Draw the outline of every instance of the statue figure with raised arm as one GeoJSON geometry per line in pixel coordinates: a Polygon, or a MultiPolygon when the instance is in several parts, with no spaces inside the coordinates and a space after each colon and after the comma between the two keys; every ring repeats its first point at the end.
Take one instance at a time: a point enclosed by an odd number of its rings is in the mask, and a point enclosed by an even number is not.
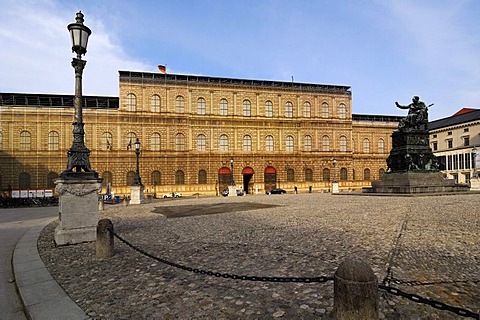
{"type": "Polygon", "coordinates": [[[428,108],[434,105],[432,104],[426,106],[424,102],[420,101],[419,96],[414,96],[412,99],[412,103],[406,106],[402,106],[397,102],[395,102],[396,106],[401,109],[409,109],[407,116],[400,121],[398,128],[401,131],[420,130],[421,125],[424,125],[424,130],[428,130],[428,108]]]}

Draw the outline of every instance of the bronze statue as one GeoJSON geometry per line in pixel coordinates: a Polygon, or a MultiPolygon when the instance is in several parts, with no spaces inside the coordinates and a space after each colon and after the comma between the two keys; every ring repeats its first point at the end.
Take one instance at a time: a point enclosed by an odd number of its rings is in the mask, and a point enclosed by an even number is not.
{"type": "Polygon", "coordinates": [[[424,130],[428,130],[428,108],[434,105],[432,104],[426,106],[424,102],[420,101],[419,96],[414,96],[412,99],[412,103],[407,106],[403,106],[396,102],[395,103],[398,108],[403,109],[409,109],[407,116],[401,120],[398,127],[400,131],[420,130],[420,126],[422,125],[424,126],[424,130]]]}

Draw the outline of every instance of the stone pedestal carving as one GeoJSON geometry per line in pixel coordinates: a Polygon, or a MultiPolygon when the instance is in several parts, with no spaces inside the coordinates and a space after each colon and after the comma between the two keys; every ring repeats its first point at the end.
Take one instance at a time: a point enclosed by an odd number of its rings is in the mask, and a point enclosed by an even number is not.
{"type": "Polygon", "coordinates": [[[130,191],[130,204],[141,204],[145,203],[144,196],[144,186],[142,185],[132,185],[130,191]]]}
{"type": "Polygon", "coordinates": [[[96,239],[96,229],[98,221],[98,193],[101,189],[101,183],[102,179],[64,179],[60,178],[55,181],[56,185],[56,193],[60,196],[59,207],[59,224],[55,230],[54,238],[57,245],[64,245],[95,241],[96,239]]]}

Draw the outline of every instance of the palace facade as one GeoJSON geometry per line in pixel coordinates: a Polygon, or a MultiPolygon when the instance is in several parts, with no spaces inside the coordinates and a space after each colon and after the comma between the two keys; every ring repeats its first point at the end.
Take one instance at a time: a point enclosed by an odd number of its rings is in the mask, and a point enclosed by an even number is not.
{"type": "MultiPolygon", "coordinates": [[[[119,97],[84,97],[85,144],[91,150],[90,159],[92,167],[103,179],[103,193],[110,191],[118,195],[129,194],[129,186],[134,183],[136,166],[135,143],[137,137],[141,143],[140,164],[140,175],[147,194],[161,194],[174,191],[189,194],[217,194],[233,183],[248,193],[264,192],[276,187],[291,191],[296,185],[300,191],[328,191],[334,178],[339,181],[340,190],[348,191],[368,186],[386,170],[386,159],[391,148],[391,132],[397,128],[400,117],[392,116],[352,114],[352,94],[349,86],[239,79],[186,75],[119,71],[119,97]]],[[[68,150],[72,144],[73,96],[63,95],[0,93],[0,189],[4,191],[54,188],[54,181],[66,167],[68,150]]]]}

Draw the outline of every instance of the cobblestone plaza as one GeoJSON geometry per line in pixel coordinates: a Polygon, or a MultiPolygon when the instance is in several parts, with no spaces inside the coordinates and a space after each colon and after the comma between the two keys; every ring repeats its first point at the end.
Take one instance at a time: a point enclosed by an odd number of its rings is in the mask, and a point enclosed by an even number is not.
{"type": "MultiPolygon", "coordinates": [[[[478,313],[480,290],[478,284],[480,248],[480,222],[478,210],[480,199],[479,194],[439,196],[405,197],[362,196],[353,193],[340,195],[303,193],[285,195],[167,199],[140,206],[110,206],[100,217],[112,219],[116,232],[128,241],[155,256],[187,266],[210,271],[240,275],[295,277],[332,276],[341,262],[352,256],[360,257],[370,265],[381,283],[386,279],[388,284],[405,291],[478,313]]],[[[39,241],[40,255],[53,276],[76,303],[93,319],[125,319],[129,318],[172,319],[328,319],[333,306],[333,282],[319,283],[279,283],[233,280],[195,274],[160,263],[137,252],[116,240],[115,245],[116,254],[112,259],[96,260],[94,243],[60,247],[53,247],[53,223],[43,231],[39,241]]],[[[380,319],[459,319],[459,315],[380,291],[380,319]]]]}

